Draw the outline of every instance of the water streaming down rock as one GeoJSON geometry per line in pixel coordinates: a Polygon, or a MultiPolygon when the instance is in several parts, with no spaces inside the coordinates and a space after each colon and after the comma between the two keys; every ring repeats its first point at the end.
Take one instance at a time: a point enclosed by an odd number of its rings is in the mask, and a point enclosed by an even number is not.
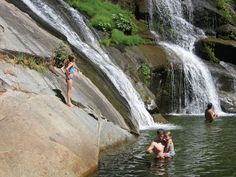
{"type": "Polygon", "coordinates": [[[184,84],[183,87],[179,88],[178,92],[182,92],[182,95],[176,98],[177,93],[176,87],[172,91],[173,94],[172,101],[173,112],[184,113],[203,113],[204,108],[205,110],[207,102],[212,102],[216,111],[221,112],[220,104],[218,100],[219,100],[210,72],[205,64],[195,55],[191,52],[184,49],[179,46],[171,44],[165,43],[161,45],[164,45],[168,53],[175,52],[177,58],[181,60],[183,64],[182,67],[183,76],[178,79],[173,78],[173,82],[172,85],[176,85],[179,82],[184,84]],[[177,101],[174,100],[177,99],[177,101]]]}
{"type": "Polygon", "coordinates": [[[155,125],[151,116],[147,111],[144,104],[139,95],[132,85],[130,81],[121,69],[116,65],[112,61],[109,57],[106,52],[103,51],[94,35],[86,25],[80,13],[72,8],[67,4],[63,1],[59,1],[68,11],[76,21],[76,27],[79,28],[80,34],[75,31],[67,22],[56,9],[56,7],[51,7],[49,1],[43,0],[36,0],[32,1],[28,0],[21,0],[24,4],[30,8],[34,13],[45,21],[49,25],[62,34],[67,37],[68,42],[72,45],[90,60],[98,66],[108,77],[124,99],[128,102],[131,112],[133,120],[132,121],[133,123],[137,122],[140,129],[144,128],[155,125]]]}
{"type": "MultiPolygon", "coordinates": [[[[205,36],[203,31],[200,29],[195,27],[186,20],[185,21],[185,16],[188,16],[188,20],[191,21],[192,17],[192,8],[191,1],[189,0],[184,5],[182,0],[150,0],[149,3],[150,25],[150,29],[152,33],[157,33],[158,30],[154,29],[156,21],[161,21],[162,27],[166,30],[172,29],[171,34],[173,39],[167,38],[166,40],[170,43],[164,42],[158,43],[166,48],[167,53],[169,53],[171,62],[177,59],[182,62],[182,68],[181,66],[182,71],[179,77],[175,77],[175,71],[171,71],[172,92],[171,111],[173,113],[179,113],[184,114],[186,113],[199,114],[203,113],[207,103],[212,102],[217,112],[222,112],[217,94],[212,77],[206,65],[202,62],[200,58],[193,54],[192,50],[193,50],[195,41],[205,36]],[[183,10],[183,7],[191,7],[187,12],[183,10]],[[177,88],[172,86],[176,86],[181,85],[177,88]]],[[[154,36],[158,36],[157,34],[154,36]]]]}
{"type": "Polygon", "coordinates": [[[191,51],[193,49],[193,45],[196,40],[204,36],[204,32],[200,29],[194,26],[186,20],[185,19],[185,15],[191,22],[192,16],[192,9],[191,2],[190,0],[186,1],[189,2],[184,4],[182,0],[150,0],[149,3],[149,8],[150,6],[149,12],[151,19],[150,21],[152,29],[155,33],[155,27],[158,28],[163,34],[165,30],[165,39],[175,43],[191,51]],[[183,7],[187,7],[185,11],[183,11],[183,7]]]}

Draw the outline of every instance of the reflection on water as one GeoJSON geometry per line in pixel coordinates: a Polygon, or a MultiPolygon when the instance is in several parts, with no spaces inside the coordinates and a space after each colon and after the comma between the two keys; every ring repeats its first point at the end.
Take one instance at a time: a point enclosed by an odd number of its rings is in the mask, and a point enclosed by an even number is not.
{"type": "Polygon", "coordinates": [[[156,132],[155,130],[143,131],[137,141],[130,145],[122,147],[117,150],[113,149],[109,150],[100,160],[98,170],[95,176],[100,177],[152,177],[161,176],[166,177],[175,176],[179,177],[186,176],[212,176],[217,177],[236,176],[236,171],[235,167],[236,161],[236,133],[235,129],[236,125],[236,117],[226,117],[220,118],[211,124],[204,123],[204,117],[170,117],[168,121],[183,128],[172,130],[175,147],[177,153],[174,159],[168,159],[160,160],[156,159],[151,155],[145,153],[146,149],[151,141],[155,138],[156,132]]]}

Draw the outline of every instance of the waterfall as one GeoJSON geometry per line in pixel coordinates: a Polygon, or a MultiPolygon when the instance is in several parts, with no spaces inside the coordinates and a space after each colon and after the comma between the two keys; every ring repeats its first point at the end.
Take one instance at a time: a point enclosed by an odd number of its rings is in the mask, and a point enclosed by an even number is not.
{"type": "Polygon", "coordinates": [[[214,84],[211,74],[207,67],[192,51],[194,47],[194,43],[201,38],[205,37],[204,32],[190,23],[193,18],[192,13],[193,9],[192,5],[191,0],[186,0],[185,2],[181,0],[149,0],[150,29],[152,33],[155,33],[155,36],[159,36],[157,31],[154,29],[156,21],[160,21],[165,30],[171,30],[175,39],[165,39],[168,41],[159,42],[166,50],[170,57],[170,61],[172,62],[177,59],[182,62],[183,75],[180,79],[176,80],[174,76],[174,71],[171,71],[172,89],[171,98],[172,96],[172,101],[171,105],[172,113],[179,113],[184,114],[188,113],[195,114],[202,114],[208,102],[212,102],[216,111],[222,113],[220,105],[219,100],[214,84]],[[183,88],[179,87],[179,92],[175,86],[173,89],[173,86],[182,84],[179,82],[183,82],[183,88]],[[183,7],[189,7],[184,10],[184,12],[183,7]],[[188,21],[184,19],[186,17],[188,21]],[[187,13],[186,9],[188,9],[187,13]]]}
{"type": "Polygon", "coordinates": [[[89,28],[86,25],[83,18],[79,12],[72,8],[66,3],[64,1],[60,0],[60,2],[68,11],[71,15],[76,21],[76,28],[79,28],[80,33],[77,33],[59,12],[54,7],[49,5],[46,0],[21,0],[24,4],[30,8],[34,13],[45,21],[49,25],[62,34],[67,37],[68,42],[72,45],[83,54],[91,61],[99,67],[107,76],[119,92],[120,94],[128,103],[131,111],[133,122],[137,122],[140,129],[142,129],[148,126],[153,126],[154,124],[153,120],[151,116],[147,111],[143,102],[140,96],[134,88],[128,78],[120,68],[112,62],[107,53],[100,47],[98,42],[96,38],[89,28]]]}

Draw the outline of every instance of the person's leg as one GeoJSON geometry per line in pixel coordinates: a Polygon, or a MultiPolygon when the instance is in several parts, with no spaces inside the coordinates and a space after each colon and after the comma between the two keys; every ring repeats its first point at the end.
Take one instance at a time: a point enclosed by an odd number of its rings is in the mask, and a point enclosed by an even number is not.
{"type": "Polygon", "coordinates": [[[153,141],[150,145],[147,150],[148,153],[154,153],[153,151],[154,149],[154,145],[157,143],[153,141]]]}
{"type": "Polygon", "coordinates": [[[67,82],[67,104],[69,107],[73,107],[74,106],[71,101],[72,88],[73,80],[72,79],[68,79],[67,82]]]}
{"type": "Polygon", "coordinates": [[[162,155],[164,150],[164,148],[161,143],[158,143],[153,141],[149,147],[148,146],[147,152],[150,153],[155,153],[157,155],[162,155]]]}

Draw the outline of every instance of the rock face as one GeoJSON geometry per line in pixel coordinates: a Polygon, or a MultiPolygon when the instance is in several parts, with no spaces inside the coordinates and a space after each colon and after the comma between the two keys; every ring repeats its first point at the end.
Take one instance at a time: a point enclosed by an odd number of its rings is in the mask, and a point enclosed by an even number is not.
{"type": "MultiPolygon", "coordinates": [[[[0,75],[0,79],[2,82],[7,84],[9,88],[16,90],[38,94],[49,95],[54,95],[60,98],[62,102],[65,102],[66,88],[65,77],[60,70],[55,68],[55,74],[48,72],[45,74],[41,74],[33,70],[16,65],[14,66],[10,64],[5,62],[1,62],[0,67],[1,68],[0,75]]],[[[90,113],[94,113],[108,119],[123,128],[129,130],[129,128],[124,121],[122,117],[114,108],[111,104],[96,87],[88,78],[81,74],[77,74],[74,79],[72,96],[72,100],[79,105],[86,108],[89,111],[93,111],[90,113]]]]}
{"type": "Polygon", "coordinates": [[[48,176],[53,177],[68,176],[72,177],[85,175],[94,171],[98,161],[98,155],[99,151],[115,144],[121,143],[134,137],[125,129],[129,129],[119,114],[106,99],[86,77],[82,75],[76,77],[74,81],[73,99],[78,107],[70,108],[64,104],[65,86],[64,78],[60,71],[56,70],[56,75],[49,72],[46,74],[40,74],[35,71],[17,65],[13,65],[5,62],[0,62],[0,86],[1,90],[0,99],[0,128],[1,137],[0,149],[1,153],[0,166],[0,176],[6,176],[13,177],[18,175],[27,177],[38,176],[48,176]],[[114,121],[109,123],[108,119],[114,121]]]}
{"type": "MultiPolygon", "coordinates": [[[[131,79],[132,77],[133,83],[133,84],[138,91],[142,98],[146,104],[148,110],[149,105],[148,104],[154,100],[156,101],[155,95],[157,91],[156,84],[157,83],[152,82],[149,84],[145,85],[139,75],[138,71],[141,65],[145,64],[149,65],[153,73],[154,74],[151,74],[152,79],[156,78],[154,73],[156,68],[158,68],[168,64],[168,60],[167,60],[165,51],[160,47],[153,45],[139,45],[141,46],[125,47],[126,46],[111,47],[107,48],[107,49],[112,56],[114,60],[131,79]]],[[[150,113],[154,113],[159,111],[158,110],[156,106],[150,110],[150,113]],[[152,111],[155,110],[154,112],[152,111]]]]}
{"type": "Polygon", "coordinates": [[[218,59],[222,61],[228,62],[234,64],[236,64],[236,61],[233,59],[236,58],[236,41],[234,40],[226,40],[214,38],[206,38],[208,39],[204,39],[197,42],[195,46],[196,53],[202,58],[207,60],[211,60],[212,55],[213,55],[218,59]],[[208,51],[207,48],[211,50],[211,52],[208,51]]]}
{"type": "Polygon", "coordinates": [[[0,4],[0,49],[12,52],[21,52],[25,53],[39,56],[44,57],[50,57],[60,41],[60,40],[50,34],[44,30],[43,30],[26,14],[22,12],[13,5],[10,4],[5,1],[1,1],[0,4]]]}
{"type": "Polygon", "coordinates": [[[217,90],[221,105],[221,107],[224,112],[231,113],[236,113],[236,73],[236,66],[232,65],[230,65],[230,70],[222,66],[224,66],[223,64],[217,65],[213,65],[207,62],[208,68],[209,68],[214,79],[215,85],[217,90]]]}
{"type": "MultiPolygon", "coordinates": [[[[197,1],[192,1],[192,2],[194,6],[194,13],[193,11],[194,18],[194,22],[193,20],[194,25],[206,30],[210,30],[208,29],[214,30],[218,27],[227,24],[225,23],[230,23],[234,25],[236,25],[236,22],[234,18],[229,21],[227,20],[223,11],[221,11],[217,8],[216,1],[210,0],[195,0],[197,1]]],[[[232,11],[232,13],[233,13],[235,14],[236,13],[232,11]]],[[[232,9],[233,11],[233,8],[232,9]]]]}

